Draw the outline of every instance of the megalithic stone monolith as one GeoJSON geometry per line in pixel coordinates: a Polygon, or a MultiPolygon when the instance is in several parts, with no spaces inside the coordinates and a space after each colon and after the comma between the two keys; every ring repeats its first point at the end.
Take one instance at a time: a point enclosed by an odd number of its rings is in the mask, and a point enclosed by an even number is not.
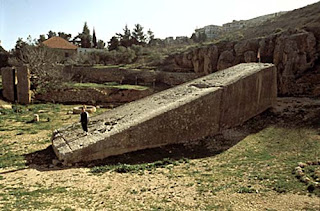
{"type": "Polygon", "coordinates": [[[143,149],[184,142],[192,142],[208,136],[217,134],[224,129],[236,126],[269,108],[276,102],[277,93],[276,68],[271,64],[246,63],[235,66],[189,82],[142,99],[119,107],[92,118],[89,124],[89,135],[84,135],[79,122],[55,131],[52,140],[52,146],[58,158],[66,163],[70,163],[100,159],[110,156],[143,149]]]}
{"type": "Polygon", "coordinates": [[[14,102],[15,100],[14,85],[15,87],[15,69],[12,67],[3,67],[2,69],[1,67],[2,83],[2,89],[3,87],[2,93],[3,97],[7,100],[11,102],[14,102]]]}
{"type": "Polygon", "coordinates": [[[24,66],[17,67],[17,75],[18,79],[17,90],[17,97],[18,103],[23,104],[29,104],[31,101],[30,81],[30,72],[28,66],[24,65],[24,66]]]}

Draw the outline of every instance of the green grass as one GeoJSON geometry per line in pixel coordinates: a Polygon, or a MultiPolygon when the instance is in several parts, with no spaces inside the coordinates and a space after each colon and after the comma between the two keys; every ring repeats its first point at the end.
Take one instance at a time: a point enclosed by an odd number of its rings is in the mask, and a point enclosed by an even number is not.
{"type": "Polygon", "coordinates": [[[18,105],[13,105],[13,108],[11,109],[1,111],[2,113],[0,120],[0,131],[17,131],[17,135],[25,134],[35,134],[39,131],[44,130],[51,130],[59,125],[56,121],[59,117],[56,116],[55,113],[59,112],[62,106],[58,104],[34,104],[26,106],[18,105]],[[38,114],[40,118],[40,122],[30,123],[29,124],[26,122],[33,120],[34,114],[38,114]],[[42,109],[45,113],[37,113],[42,109]],[[13,124],[18,122],[23,125],[13,124]]]}
{"type": "Polygon", "coordinates": [[[18,154],[14,151],[14,144],[4,144],[3,141],[4,137],[0,136],[0,168],[13,167],[13,166],[17,168],[24,168],[25,166],[25,161],[23,156],[18,154]]]}
{"type": "MultiPolygon", "coordinates": [[[[295,128],[295,129],[276,127],[269,127],[256,134],[251,135],[227,151],[216,157],[215,161],[221,165],[211,167],[213,174],[209,177],[197,172],[192,175],[201,182],[198,189],[200,194],[204,192],[211,192],[215,193],[224,190],[241,193],[253,193],[257,191],[261,192],[274,191],[281,193],[294,192],[292,193],[301,192],[308,193],[307,189],[308,185],[299,181],[292,172],[299,162],[313,161],[319,159],[320,153],[320,142],[317,136],[317,131],[313,129],[295,128]],[[217,185],[212,181],[226,181],[227,187],[225,184],[217,185]]],[[[309,173],[312,178],[314,169],[310,168],[309,173]]],[[[316,195],[320,196],[316,191],[316,195]]]]}
{"type": "MultiPolygon", "coordinates": [[[[61,127],[64,122],[64,119],[77,118],[76,116],[63,116],[64,114],[60,115],[60,113],[72,108],[74,106],[66,106],[58,104],[35,104],[26,106],[20,105],[13,105],[13,109],[1,110],[0,121],[0,132],[8,132],[13,135],[0,135],[0,168],[7,168],[7,167],[19,169],[25,168],[25,162],[24,154],[32,152],[36,147],[38,151],[40,147],[46,148],[51,143],[50,138],[53,130],[61,127]],[[30,140],[30,142],[21,144],[14,138],[20,136],[24,137],[30,134],[37,134],[42,131],[48,132],[48,136],[41,139],[36,138],[30,140]],[[40,122],[26,123],[34,118],[34,114],[38,114],[40,118],[40,122]],[[11,130],[14,134],[10,133],[11,130]]],[[[94,116],[105,111],[105,109],[98,109],[94,116]]]]}
{"type": "Polygon", "coordinates": [[[89,83],[78,83],[68,84],[69,87],[84,88],[102,88],[119,89],[123,89],[136,90],[140,90],[140,91],[148,89],[148,87],[144,86],[137,85],[133,85],[123,84],[125,85],[118,84],[115,82],[112,82],[103,84],[89,83]]]}
{"type": "Polygon", "coordinates": [[[153,162],[153,163],[133,164],[134,165],[126,164],[106,165],[100,166],[96,166],[90,169],[90,172],[94,174],[101,174],[110,171],[112,171],[120,173],[135,173],[145,171],[151,171],[157,168],[164,168],[169,166],[170,165],[176,165],[189,162],[189,160],[184,158],[181,159],[177,161],[168,158],[164,158],[163,160],[153,162]]]}
{"type": "Polygon", "coordinates": [[[52,205],[54,203],[44,201],[43,198],[49,198],[56,194],[58,195],[65,194],[67,191],[65,187],[51,188],[40,188],[32,191],[19,187],[18,188],[14,187],[9,187],[4,189],[4,192],[0,193],[1,200],[3,204],[2,210],[23,209],[43,209],[47,207],[52,205]]]}

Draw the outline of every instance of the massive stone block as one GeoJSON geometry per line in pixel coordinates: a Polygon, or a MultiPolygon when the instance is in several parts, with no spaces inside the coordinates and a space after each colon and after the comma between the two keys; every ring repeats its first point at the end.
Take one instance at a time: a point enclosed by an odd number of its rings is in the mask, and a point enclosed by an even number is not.
{"type": "Polygon", "coordinates": [[[249,63],[235,66],[189,82],[117,108],[93,118],[89,124],[90,135],[84,137],[80,124],[77,123],[55,131],[52,140],[53,149],[60,160],[69,163],[94,160],[141,149],[156,147],[169,144],[194,141],[210,135],[218,134],[221,130],[238,125],[272,106],[276,99],[276,68],[271,64],[263,64],[249,63]]]}
{"type": "Polygon", "coordinates": [[[17,89],[17,97],[18,103],[23,104],[28,104],[31,102],[30,83],[30,72],[27,66],[19,66],[21,67],[17,67],[17,76],[18,80],[17,89]]]}
{"type": "Polygon", "coordinates": [[[3,67],[5,68],[1,68],[2,81],[3,91],[2,90],[3,97],[9,101],[14,102],[15,100],[15,94],[14,90],[15,82],[15,72],[14,68],[10,67],[3,67]]]}

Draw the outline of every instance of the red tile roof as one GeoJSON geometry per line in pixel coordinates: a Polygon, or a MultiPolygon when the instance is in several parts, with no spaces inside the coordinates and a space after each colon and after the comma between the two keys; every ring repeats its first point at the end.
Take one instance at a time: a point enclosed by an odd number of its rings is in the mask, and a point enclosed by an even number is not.
{"type": "Polygon", "coordinates": [[[74,50],[78,48],[77,46],[60,37],[51,37],[51,38],[43,42],[42,43],[46,46],[50,48],[65,49],[74,50]]]}

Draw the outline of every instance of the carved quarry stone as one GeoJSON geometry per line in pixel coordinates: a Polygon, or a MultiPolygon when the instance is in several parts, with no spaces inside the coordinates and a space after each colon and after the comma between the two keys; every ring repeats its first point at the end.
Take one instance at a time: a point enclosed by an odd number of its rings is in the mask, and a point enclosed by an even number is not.
{"type": "Polygon", "coordinates": [[[226,128],[233,127],[240,124],[270,107],[275,103],[277,94],[276,69],[272,64],[264,64],[248,63],[238,65],[206,76],[181,85],[155,94],[134,102],[126,104],[92,118],[88,126],[90,135],[85,136],[79,123],[73,124],[55,131],[52,140],[53,149],[59,159],[66,163],[70,163],[100,159],[132,151],[177,143],[195,141],[210,135],[214,135],[226,128]]]}

